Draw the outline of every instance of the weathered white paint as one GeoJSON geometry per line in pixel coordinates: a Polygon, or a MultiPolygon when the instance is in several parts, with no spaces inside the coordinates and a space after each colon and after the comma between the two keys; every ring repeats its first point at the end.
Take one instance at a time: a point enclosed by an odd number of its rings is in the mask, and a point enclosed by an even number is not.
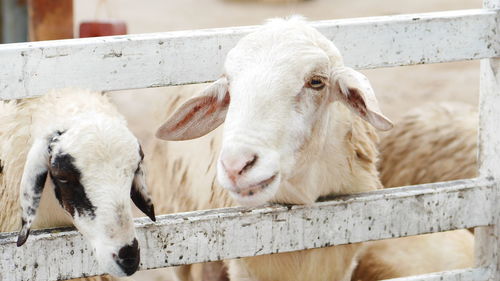
{"type": "Polygon", "coordinates": [[[488,269],[482,268],[473,268],[475,269],[456,270],[444,272],[428,274],[409,277],[401,278],[387,279],[384,281],[484,281],[489,280],[490,273],[488,269]]]}
{"type": "MultiPolygon", "coordinates": [[[[141,248],[141,269],[147,269],[177,265],[298,250],[365,241],[487,225],[492,224],[491,199],[493,183],[486,179],[474,179],[385,190],[356,195],[338,197],[332,201],[317,203],[311,206],[271,206],[257,209],[231,208],[159,216],[156,224],[142,218],[136,221],[137,235],[141,248]]],[[[97,267],[91,250],[88,245],[76,231],[63,232],[46,230],[32,233],[24,247],[16,248],[16,233],[0,234],[0,280],[41,280],[76,277],[102,273],[97,267]]]]}
{"type": "MultiPolygon", "coordinates": [[[[52,88],[71,87],[89,88],[95,90],[115,90],[164,86],[204,82],[214,80],[221,74],[223,62],[226,54],[242,36],[255,29],[255,27],[229,28],[97,38],[93,38],[0,45],[0,95],[0,99],[22,98],[41,94],[52,88]]],[[[471,10],[326,21],[321,21],[313,24],[337,45],[346,60],[346,64],[358,68],[370,68],[486,58],[500,55],[495,19],[500,11],[492,9],[488,10],[471,10]]]]}
{"type": "MultiPolygon", "coordinates": [[[[475,252],[477,265],[481,267],[488,267],[491,273],[490,280],[500,280],[500,206],[498,203],[500,199],[500,135],[498,132],[498,125],[500,121],[500,111],[498,105],[500,105],[500,59],[492,59],[482,60],[480,68],[480,104],[479,147],[479,168],[480,176],[484,178],[491,177],[495,179],[495,187],[492,194],[493,203],[492,208],[494,221],[492,226],[477,228],[475,232],[476,248],[475,252]]],[[[500,0],[484,0],[484,7],[489,8],[500,8],[500,0]]],[[[500,17],[497,16],[497,38],[500,38],[500,17]]],[[[495,49],[500,45],[497,40],[495,49]]]]}

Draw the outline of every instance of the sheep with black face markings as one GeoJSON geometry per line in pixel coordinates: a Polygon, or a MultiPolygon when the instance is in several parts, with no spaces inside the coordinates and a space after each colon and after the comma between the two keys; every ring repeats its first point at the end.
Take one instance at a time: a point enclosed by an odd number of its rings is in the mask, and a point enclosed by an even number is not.
{"type": "Polygon", "coordinates": [[[130,199],[146,214],[154,221],[154,209],[146,188],[142,164],[143,155],[138,141],[128,129],[124,119],[111,104],[106,97],[100,94],[79,90],[58,90],[37,98],[28,99],[18,102],[0,102],[0,157],[3,167],[0,179],[0,200],[4,209],[0,213],[0,231],[16,231],[21,227],[17,243],[20,247],[26,242],[31,228],[41,228],[74,225],[90,243],[95,250],[97,261],[104,271],[117,276],[130,275],[136,271],[140,260],[138,243],[136,239],[132,217],[130,199]],[[22,216],[18,215],[21,208],[22,216]]]}
{"type": "MultiPolygon", "coordinates": [[[[155,199],[165,201],[177,211],[182,211],[239,205],[256,206],[269,202],[296,204],[312,204],[321,196],[362,192],[381,188],[376,167],[377,155],[377,135],[373,127],[384,130],[392,128],[391,122],[380,113],[374,93],[366,77],[350,68],[344,66],[339,51],[330,41],[299,18],[287,20],[274,20],[242,39],[228,55],[223,76],[204,90],[200,96],[191,99],[182,105],[158,131],[158,137],[169,140],[183,140],[197,138],[212,131],[225,121],[223,136],[220,129],[201,143],[193,142],[191,152],[186,147],[187,143],[158,143],[150,155],[154,177],[151,181],[155,199]],[[199,189],[208,182],[213,183],[211,188],[199,189]],[[186,153],[192,153],[195,157],[190,158],[186,153]],[[205,162],[198,159],[212,159],[205,162]]],[[[349,280],[361,244],[356,244],[233,260],[228,263],[230,280],[349,280]]]]}

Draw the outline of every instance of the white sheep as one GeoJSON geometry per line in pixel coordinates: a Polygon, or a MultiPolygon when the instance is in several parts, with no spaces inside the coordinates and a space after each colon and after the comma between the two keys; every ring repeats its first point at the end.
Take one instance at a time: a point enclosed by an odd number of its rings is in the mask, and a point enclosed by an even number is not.
{"type": "MultiPolygon", "coordinates": [[[[382,188],[376,167],[378,152],[376,147],[377,135],[372,127],[384,130],[392,128],[391,122],[380,113],[374,93],[366,77],[350,68],[344,66],[339,52],[334,44],[298,17],[287,20],[274,20],[240,40],[227,56],[224,75],[198,95],[183,104],[158,131],[157,136],[169,140],[185,140],[204,136],[225,121],[223,138],[217,133],[200,142],[191,142],[191,159],[186,153],[188,143],[158,143],[150,155],[152,173],[151,184],[166,187],[161,193],[159,188],[153,188],[154,198],[172,204],[174,211],[181,211],[239,205],[256,206],[268,202],[299,204],[312,204],[321,196],[354,193],[382,188]],[[211,182],[211,187],[202,188],[211,182]]],[[[230,280],[349,280],[361,244],[357,244],[232,260],[228,264],[230,280]]]]}
{"type": "Polygon", "coordinates": [[[40,97],[20,101],[0,102],[0,156],[2,168],[0,180],[0,200],[2,207],[0,214],[0,231],[17,231],[21,225],[17,245],[22,246],[28,237],[30,228],[41,228],[74,225],[90,243],[95,250],[97,261],[104,271],[117,276],[130,275],[137,270],[140,258],[132,217],[130,199],[146,214],[154,221],[154,209],[146,189],[142,165],[142,153],[139,142],[128,129],[124,119],[111,104],[105,96],[81,90],[58,90],[40,97]],[[21,207],[22,216],[18,213],[21,207]]]}
{"type": "MultiPolygon", "coordinates": [[[[428,105],[413,110],[406,114],[396,123],[395,128],[381,138],[381,162],[382,178],[389,187],[458,179],[470,178],[476,175],[477,112],[472,106],[455,103],[441,103],[428,105]],[[422,176],[415,178],[419,171],[424,171],[422,176]],[[437,159],[428,156],[438,154],[437,159]],[[426,169],[432,165],[434,169],[426,169]],[[456,165],[461,169],[453,169],[456,165]],[[444,167],[441,172],[438,167],[444,167]]],[[[368,242],[359,256],[359,263],[351,280],[361,281],[379,280],[470,267],[474,266],[474,254],[473,235],[465,230],[454,231],[379,241],[368,242]]],[[[205,171],[206,163],[199,161],[191,161],[185,164],[186,159],[216,159],[217,153],[213,148],[218,146],[219,136],[212,135],[191,141],[164,144],[156,141],[154,152],[159,154],[150,157],[164,162],[151,167],[153,173],[161,177],[149,177],[155,186],[167,182],[170,177],[172,185],[200,187],[206,182],[212,181],[215,174],[214,169],[188,178],[188,165],[196,165],[195,171],[205,171]],[[170,169],[164,170],[165,165],[175,163],[170,169]]],[[[179,104],[204,87],[199,85],[168,88],[167,94],[162,104],[169,104],[167,111],[163,105],[161,121],[167,117],[179,104]]],[[[195,207],[190,199],[198,193],[202,196],[211,196],[210,201],[215,199],[213,193],[203,194],[204,189],[177,189],[179,197],[187,198],[182,201],[167,194],[168,190],[159,188],[155,198],[170,198],[168,206],[177,206],[177,210],[190,210],[195,207]]],[[[191,271],[182,267],[183,277],[192,274],[192,280],[201,280],[201,271],[214,265],[206,264],[191,271]]],[[[163,212],[172,212],[175,210],[163,209],[163,212]]],[[[217,204],[216,200],[207,204],[217,204]]],[[[216,270],[221,265],[215,265],[216,270]]]]}
{"type": "MultiPolygon", "coordinates": [[[[392,187],[471,178],[477,176],[477,135],[478,113],[474,107],[466,104],[456,103],[438,103],[419,107],[405,114],[396,124],[393,130],[381,138],[380,146],[381,156],[380,167],[382,183],[387,187],[392,187]]],[[[380,241],[370,242],[360,256],[360,262],[354,273],[353,281],[367,281],[402,277],[407,276],[448,270],[474,267],[474,237],[468,230],[458,230],[454,231],[380,241]]]]}

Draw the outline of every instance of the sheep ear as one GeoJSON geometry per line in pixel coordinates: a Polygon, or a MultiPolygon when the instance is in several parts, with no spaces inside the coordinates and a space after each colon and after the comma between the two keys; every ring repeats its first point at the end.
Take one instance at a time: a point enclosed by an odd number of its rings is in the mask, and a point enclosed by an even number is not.
{"type": "Polygon", "coordinates": [[[393,126],[391,121],[381,113],[378,103],[371,85],[366,76],[348,67],[338,67],[333,69],[331,75],[332,87],[331,91],[333,92],[332,98],[341,102],[356,114],[379,130],[390,130],[393,126]]]}
{"type": "Polygon", "coordinates": [[[149,195],[145,181],[145,175],[143,167],[143,163],[141,162],[136,172],[135,173],[134,178],[132,184],[130,196],[135,205],[145,214],[153,221],[156,221],[154,207],[153,203],[149,195]]]}
{"type": "Polygon", "coordinates": [[[34,141],[34,142],[28,153],[21,181],[20,192],[20,200],[22,216],[22,225],[18,236],[17,245],[18,247],[23,245],[26,241],[28,237],[32,223],[36,217],[36,213],[40,203],[40,200],[47,177],[48,171],[49,156],[48,145],[48,141],[39,139],[34,141]]]}
{"type": "Polygon", "coordinates": [[[161,139],[174,141],[181,140],[187,140],[197,138],[205,135],[215,129],[224,122],[230,100],[228,89],[228,82],[224,76],[207,87],[199,96],[192,98],[183,104],[157,131],[156,136],[161,139]]]}

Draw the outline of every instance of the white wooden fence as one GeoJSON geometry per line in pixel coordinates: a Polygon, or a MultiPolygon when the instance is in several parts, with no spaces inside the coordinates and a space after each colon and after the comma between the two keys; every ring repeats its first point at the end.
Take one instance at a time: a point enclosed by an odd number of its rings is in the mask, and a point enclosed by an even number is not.
{"type": "MultiPolygon", "coordinates": [[[[369,68],[477,59],[481,59],[480,136],[479,148],[480,178],[399,188],[343,197],[311,206],[273,207],[254,209],[232,208],[159,216],[156,224],[144,219],[136,219],[141,248],[141,269],[146,269],[306,249],[464,228],[476,227],[477,268],[398,279],[403,280],[500,280],[500,134],[497,129],[500,118],[500,72],[500,0],[485,0],[485,9],[315,22],[315,26],[338,46],[348,65],[358,68],[369,68]],[[255,238],[241,243],[241,236],[255,238]]],[[[225,55],[242,36],[252,31],[254,27],[218,29],[98,38],[0,45],[0,99],[24,98],[39,95],[52,88],[71,86],[105,91],[196,83],[214,80],[220,73],[225,55]]],[[[75,230],[57,230],[33,231],[26,246],[16,248],[16,233],[0,233],[0,280],[54,280],[101,274],[92,255],[92,250],[75,230]]]]}

